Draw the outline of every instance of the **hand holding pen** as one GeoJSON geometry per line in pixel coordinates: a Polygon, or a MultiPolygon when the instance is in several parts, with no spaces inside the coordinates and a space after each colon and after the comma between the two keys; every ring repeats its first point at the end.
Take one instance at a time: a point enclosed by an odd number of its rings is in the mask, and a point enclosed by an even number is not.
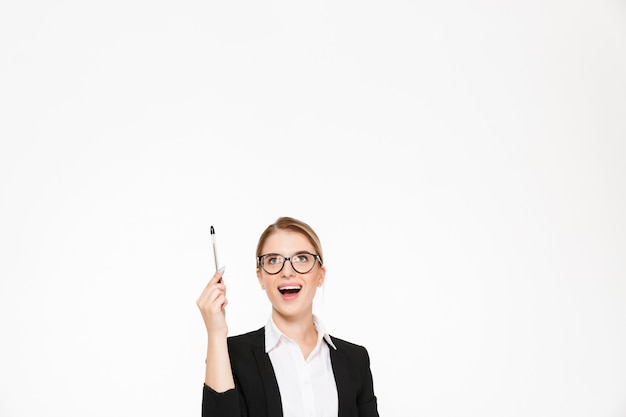
{"type": "Polygon", "coordinates": [[[220,268],[218,262],[214,226],[210,227],[216,271],[199,298],[196,303],[201,311],[210,340],[221,336],[225,337],[227,334],[227,327],[225,319],[225,308],[228,302],[226,298],[226,288],[222,280],[225,267],[220,268]]]}

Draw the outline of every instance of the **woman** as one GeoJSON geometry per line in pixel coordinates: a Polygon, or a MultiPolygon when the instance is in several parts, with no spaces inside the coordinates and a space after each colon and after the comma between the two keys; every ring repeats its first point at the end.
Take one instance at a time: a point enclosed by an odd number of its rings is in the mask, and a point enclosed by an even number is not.
{"type": "Polygon", "coordinates": [[[208,337],[205,382],[203,392],[202,417],[349,417],[378,417],[377,402],[374,392],[368,354],[365,348],[328,335],[322,324],[313,313],[313,302],[317,288],[322,286],[326,273],[319,238],[310,226],[293,218],[281,217],[261,234],[257,247],[257,278],[272,304],[271,316],[264,327],[242,335],[227,337],[228,330],[225,318],[226,290],[222,269],[216,272],[197,301],[206,327],[208,337]]]}

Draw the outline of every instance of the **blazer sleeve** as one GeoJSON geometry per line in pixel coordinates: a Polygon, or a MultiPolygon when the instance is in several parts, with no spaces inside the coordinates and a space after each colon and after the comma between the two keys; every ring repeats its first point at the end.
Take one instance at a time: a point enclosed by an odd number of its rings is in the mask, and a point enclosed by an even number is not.
{"type": "Polygon", "coordinates": [[[377,399],[374,393],[373,380],[370,365],[369,355],[366,349],[363,347],[363,363],[361,368],[362,374],[362,386],[359,394],[357,398],[358,416],[361,417],[379,417],[377,409],[377,399]]]}
{"type": "Polygon", "coordinates": [[[217,392],[205,384],[204,383],[202,403],[202,417],[240,417],[243,415],[241,411],[238,391],[235,389],[231,389],[221,393],[217,392]]]}
{"type": "MultiPolygon", "coordinates": [[[[202,417],[267,417],[262,379],[255,358],[255,353],[258,349],[263,353],[264,335],[262,329],[242,335],[229,337],[227,340],[229,353],[235,386],[235,388],[219,393],[204,383],[202,402],[202,417]]],[[[276,392],[278,396],[278,389],[276,384],[276,392]]]]}

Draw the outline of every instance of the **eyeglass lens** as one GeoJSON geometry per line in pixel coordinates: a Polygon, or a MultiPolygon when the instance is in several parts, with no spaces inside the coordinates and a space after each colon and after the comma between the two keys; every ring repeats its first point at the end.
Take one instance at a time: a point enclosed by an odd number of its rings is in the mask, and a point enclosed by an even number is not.
{"type": "Polygon", "coordinates": [[[297,272],[302,274],[307,273],[315,266],[315,255],[305,253],[295,255],[290,258],[286,258],[280,255],[275,254],[263,255],[261,264],[262,268],[269,274],[275,274],[281,271],[284,266],[285,260],[289,260],[293,269],[297,272]]]}

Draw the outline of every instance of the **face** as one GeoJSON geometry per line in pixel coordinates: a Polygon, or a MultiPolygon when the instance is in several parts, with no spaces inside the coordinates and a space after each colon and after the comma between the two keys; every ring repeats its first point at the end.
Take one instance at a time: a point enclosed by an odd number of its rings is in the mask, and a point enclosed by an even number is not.
{"type": "MultiPolygon", "coordinates": [[[[278,273],[273,275],[269,274],[259,267],[256,272],[260,284],[265,290],[273,308],[273,315],[288,319],[296,319],[302,317],[308,317],[312,312],[313,300],[317,289],[323,282],[325,275],[325,267],[320,266],[319,262],[315,262],[315,266],[307,273],[303,274],[296,272],[289,261],[285,261],[282,270],[278,273]]],[[[263,246],[261,254],[279,254],[286,258],[291,257],[302,251],[316,254],[314,248],[304,235],[293,231],[278,230],[268,237],[263,246]]]]}

